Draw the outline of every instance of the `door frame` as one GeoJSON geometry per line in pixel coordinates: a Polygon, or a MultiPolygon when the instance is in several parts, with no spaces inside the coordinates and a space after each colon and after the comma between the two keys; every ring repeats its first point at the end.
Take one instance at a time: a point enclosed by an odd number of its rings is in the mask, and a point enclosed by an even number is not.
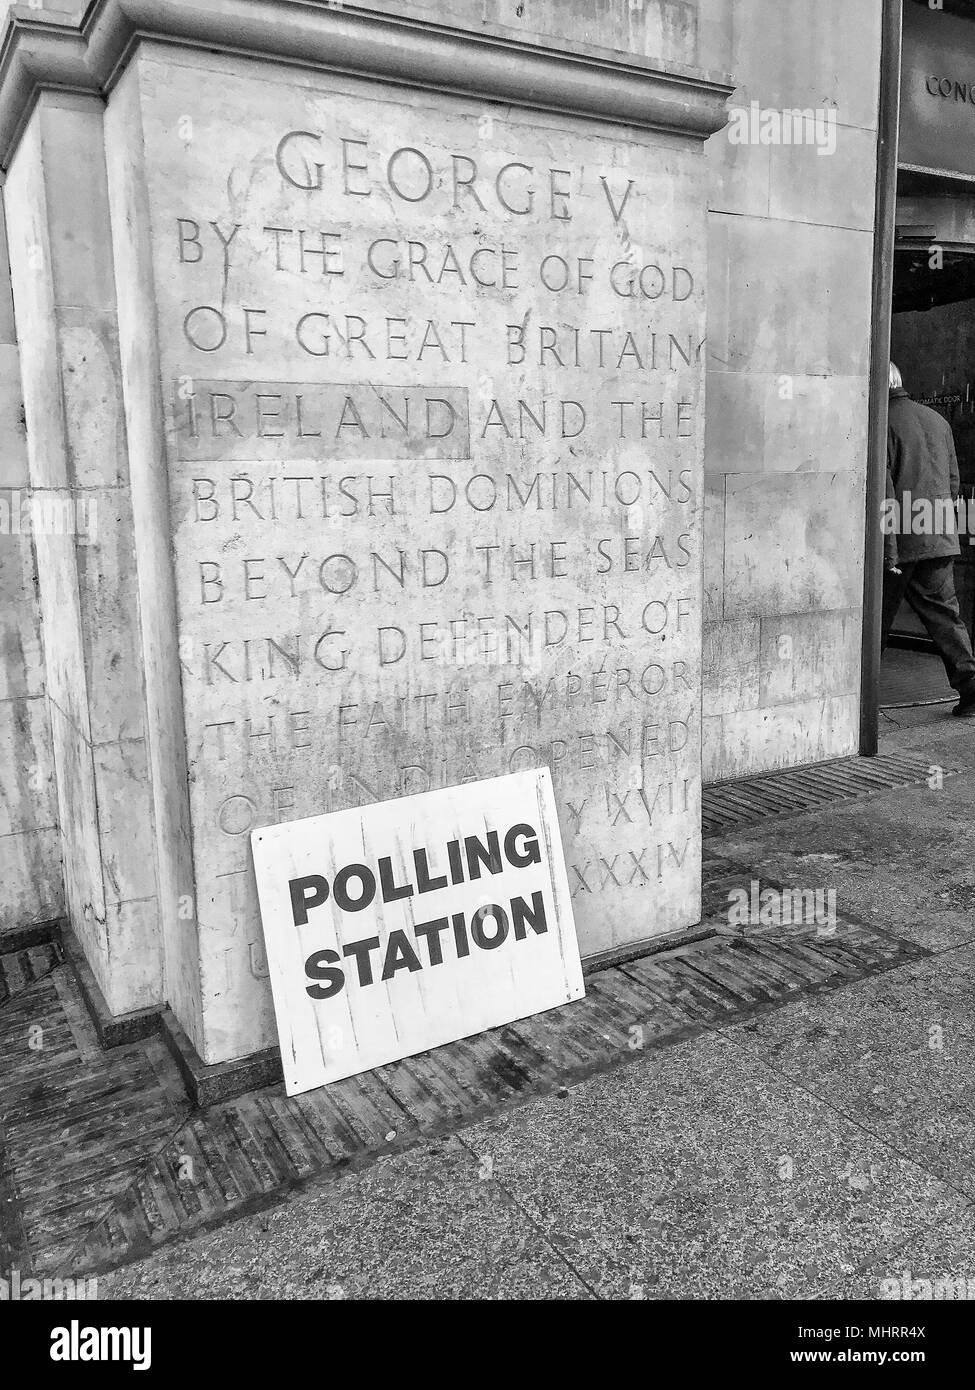
{"type": "Polygon", "coordinates": [[[882,0],[882,30],[877,142],[877,174],[874,227],[866,473],[864,569],[859,742],[860,755],[874,757],[878,752],[880,651],[883,586],[883,536],[880,523],[886,491],[887,412],[894,259],[902,41],[902,0],[882,0]]]}

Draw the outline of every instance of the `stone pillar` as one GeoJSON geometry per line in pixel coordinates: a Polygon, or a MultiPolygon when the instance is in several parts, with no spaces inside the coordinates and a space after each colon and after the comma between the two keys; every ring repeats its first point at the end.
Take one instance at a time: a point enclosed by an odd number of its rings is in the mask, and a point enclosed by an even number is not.
{"type": "MultiPolygon", "coordinates": [[[[44,648],[32,523],[33,503],[27,451],[23,397],[9,269],[4,212],[0,196],[0,932],[15,933],[62,916],[65,905],[50,713],[46,696],[44,648]]],[[[64,16],[80,12],[82,0],[59,0],[56,6],[33,2],[28,12],[55,7],[64,16]]],[[[14,6],[0,0],[0,32],[14,6]]]]}
{"type": "MultiPolygon", "coordinates": [[[[165,994],[204,1062],[223,1062],[273,1044],[275,1033],[248,842],[252,827],[547,763],[553,772],[582,952],[592,958],[695,923],[700,909],[700,645],[703,368],[706,280],[703,138],[722,123],[727,86],[686,67],[694,27],[658,39],[679,52],[681,65],[508,29],[429,4],[405,16],[343,6],[170,4],[162,15],[141,0],[105,0],[74,57],[97,89],[109,86],[104,133],[122,375],[165,994]]],[[[628,31],[620,0],[605,35],[628,31]]]]}
{"type": "Polygon", "coordinates": [[[30,522],[30,493],[19,361],[9,275],[3,209],[0,201],[0,654],[0,931],[16,931],[61,915],[63,904],[54,768],[44,686],[44,661],[33,540],[30,522]]]}
{"type": "Polygon", "coordinates": [[[135,590],[135,561],[118,356],[115,295],[102,134],[102,101],[95,95],[41,92],[10,161],[5,193],[22,372],[40,598],[45,644],[47,699],[54,753],[67,915],[110,1013],[119,1016],[163,1001],[142,669],[142,642],[135,590]]]}

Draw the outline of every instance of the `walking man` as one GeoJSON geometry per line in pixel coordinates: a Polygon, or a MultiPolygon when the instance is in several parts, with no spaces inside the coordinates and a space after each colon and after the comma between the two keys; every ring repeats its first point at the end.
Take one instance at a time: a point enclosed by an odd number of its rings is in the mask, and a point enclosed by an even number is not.
{"type": "Polygon", "coordinates": [[[944,663],[950,685],[960,694],[960,702],[953,710],[954,716],[975,718],[975,660],[969,635],[962,621],[954,585],[954,557],[960,554],[954,504],[959,494],[960,480],[951,427],[939,413],[913,400],[903,386],[900,370],[891,362],[889,376],[889,407],[887,493],[882,629],[882,648],[886,647],[893,622],[904,597],[921,620],[944,663]]]}

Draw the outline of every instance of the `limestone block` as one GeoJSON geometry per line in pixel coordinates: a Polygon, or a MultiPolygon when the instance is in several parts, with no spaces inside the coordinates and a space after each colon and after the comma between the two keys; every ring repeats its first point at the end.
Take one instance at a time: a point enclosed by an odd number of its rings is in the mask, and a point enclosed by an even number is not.
{"type": "Polygon", "coordinates": [[[62,837],[65,900],[72,927],[79,939],[103,992],[110,988],[104,888],[102,879],[96,795],[90,745],[76,726],[53,701],[48,700],[52,745],[54,750],[59,823],[72,826],[72,833],[62,837]]]}
{"type": "Polygon", "coordinates": [[[712,624],[722,622],[724,611],[724,537],[725,515],[725,479],[723,475],[706,477],[704,520],[704,593],[703,610],[705,622],[712,624]]]}
{"type": "Polygon", "coordinates": [[[132,580],[135,559],[130,498],[125,488],[97,488],[77,495],[87,508],[81,515],[74,547],[82,630],[85,676],[89,698],[90,739],[95,744],[143,736],[145,713],[141,660],[138,601],[132,580]]]}
{"type": "Polygon", "coordinates": [[[105,934],[108,945],[109,961],[116,956],[125,962],[125,969],[109,969],[104,973],[105,985],[100,983],[110,1012],[119,1015],[158,1004],[161,998],[163,965],[157,898],[143,900],[108,903],[106,907],[105,934]]]}
{"type": "Polygon", "coordinates": [[[246,838],[254,826],[531,766],[552,766],[582,949],[587,956],[690,924],[699,910],[701,390],[705,263],[704,161],[681,142],[306,72],[167,53],[165,63],[145,55],[112,94],[106,127],[116,264],[128,292],[118,294],[137,548],[147,558],[139,596],[146,633],[150,705],[168,680],[161,642],[170,604],[153,568],[170,533],[184,735],[202,1015],[197,1042],[207,1062],[247,1053],[275,1038],[246,838]],[[144,291],[128,229],[138,223],[138,167],[144,157],[156,315],[169,492],[160,489],[144,327],[130,309],[144,291]]]}
{"type": "Polygon", "coordinates": [[[64,447],[60,376],[57,353],[57,321],[40,130],[36,121],[24,134],[3,186],[11,273],[17,286],[20,367],[26,417],[30,420],[30,479],[33,488],[64,488],[69,481],[64,447]]]}
{"type": "Polygon", "coordinates": [[[709,261],[712,277],[708,329],[708,368],[733,372],[749,371],[769,375],[867,377],[869,364],[872,256],[872,237],[861,231],[711,213],[709,224],[709,261]]]}
{"type": "Polygon", "coordinates": [[[705,623],[703,637],[704,717],[757,708],[760,694],[760,621],[756,619],[742,619],[735,622],[705,623]]]}
{"type": "Polygon", "coordinates": [[[876,179],[876,134],[874,130],[838,123],[835,130],[835,148],[830,154],[809,145],[796,144],[771,147],[769,213],[772,217],[869,231],[873,228],[876,179]]]}
{"type": "Polygon", "coordinates": [[[44,661],[37,601],[34,585],[34,559],[29,537],[0,536],[0,701],[18,697],[38,696],[44,693],[44,661]]]}
{"type": "Polygon", "coordinates": [[[734,144],[729,138],[728,127],[709,137],[705,144],[705,151],[711,174],[709,189],[709,208],[714,211],[730,214],[764,217],[769,216],[771,147],[752,144],[734,144]]]}
{"type": "Polygon", "coordinates": [[[143,168],[142,125],[137,69],[132,67],[115,89],[105,122],[105,144],[113,234],[112,253],[121,293],[118,302],[126,412],[126,433],[137,560],[132,591],[138,603],[141,635],[140,668],[143,674],[154,827],[158,914],[166,999],[202,1058],[207,1051],[203,1030],[198,922],[200,895],[194,876],[187,799],[189,777],[182,706],[182,672],[173,569],[167,469],[163,466],[165,430],[161,401],[158,349],[155,333],[146,330],[156,322],[150,207],[143,168]]]}
{"type": "Polygon", "coordinates": [[[241,1055],[248,1038],[264,1039],[263,1045],[274,1045],[276,1031],[262,927],[257,903],[252,864],[248,853],[246,867],[238,872],[213,873],[201,884],[199,908],[201,989],[205,1003],[206,1049],[213,1059],[241,1055]],[[247,1029],[241,1027],[240,1014],[248,1017],[247,1029]]]}
{"type": "Polygon", "coordinates": [[[708,474],[751,472],[794,472],[826,470],[863,472],[868,424],[868,382],[866,377],[771,375],[748,372],[727,372],[713,368],[708,371],[705,467],[708,474]]]}
{"type": "Polygon", "coordinates": [[[42,96],[38,112],[44,176],[48,192],[46,199],[47,235],[59,309],[66,307],[102,314],[113,310],[115,298],[102,133],[102,103],[85,94],[58,93],[42,96]]]}
{"type": "Polygon", "coordinates": [[[59,346],[66,435],[71,483],[75,490],[117,486],[127,482],[127,470],[121,385],[118,373],[118,345],[114,314],[70,307],[59,310],[59,346]]]}
{"type": "MultiPolygon", "coordinates": [[[[15,344],[0,343],[0,489],[24,489],[28,481],[28,472],[18,349],[15,344]]],[[[0,267],[0,285],[2,285],[2,267],[0,267]]]]}
{"type": "Polygon", "coordinates": [[[64,909],[59,836],[57,828],[39,828],[0,837],[0,872],[4,881],[0,898],[0,929],[20,929],[38,922],[47,921],[62,916],[64,909]]]}
{"type": "Polygon", "coordinates": [[[876,129],[880,66],[882,0],[857,0],[824,0],[812,6],[805,0],[759,0],[733,6],[732,70],[741,85],[735,99],[758,100],[766,107],[800,109],[835,104],[840,122],[870,130],[876,129]]]}
{"type": "Polygon", "coordinates": [[[0,835],[7,836],[17,832],[55,824],[57,819],[54,780],[46,712],[43,698],[34,697],[0,700],[0,835]]]}
{"type": "Polygon", "coordinates": [[[823,473],[783,474],[745,473],[727,476],[725,535],[725,616],[729,618],[852,608],[861,602],[864,522],[863,483],[847,474],[823,473]]]}
{"type": "Polygon", "coordinates": [[[698,10],[698,65],[706,70],[735,74],[734,48],[735,6],[704,3],[698,10]]]}
{"type": "MultiPolygon", "coordinates": [[[[35,527],[34,540],[45,656],[45,683],[48,696],[61,710],[86,741],[90,743],[91,731],[86,682],[78,679],[78,673],[83,671],[83,649],[74,535],[35,527]]],[[[34,501],[44,503],[51,494],[36,488],[31,490],[34,501]]],[[[59,489],[53,499],[61,504],[66,494],[59,489]]]]}
{"type": "Polygon", "coordinates": [[[100,847],[106,901],[155,898],[156,882],[150,784],[144,739],[128,739],[116,743],[96,745],[92,750],[100,847]]]}
{"type": "Polygon", "coordinates": [[[8,270],[9,262],[8,257],[5,216],[3,202],[3,191],[0,185],[0,347],[7,347],[16,344],[12,290],[8,270]]]}
{"type": "MultiPolygon", "coordinates": [[[[11,266],[17,285],[20,366],[26,417],[30,425],[28,445],[32,499],[63,501],[69,483],[57,342],[57,320],[40,127],[36,120],[25,132],[4,185],[4,199],[11,266]]],[[[69,529],[39,526],[33,532],[46,656],[46,685],[49,696],[84,740],[90,738],[87,692],[76,676],[82,669],[81,619],[75,563],[74,535],[69,529]]]]}
{"type": "Polygon", "coordinates": [[[93,94],[43,91],[11,163],[5,191],[25,402],[33,505],[45,512],[34,528],[68,915],[109,1006],[119,1012],[162,1000],[162,962],[158,931],[151,784],[144,752],[145,714],[142,647],[117,338],[115,290],[102,129],[103,102],[93,94]]]}
{"type": "Polygon", "coordinates": [[[859,699],[857,695],[818,698],[798,704],[712,716],[705,720],[704,739],[704,777],[706,781],[717,781],[853,755],[857,750],[859,734],[859,699]]]}
{"type": "Polygon", "coordinates": [[[44,658],[37,591],[22,390],[9,272],[4,209],[0,202],[0,709],[3,713],[0,753],[6,823],[26,828],[0,836],[0,921],[6,927],[19,927],[59,915],[64,909],[58,836],[51,819],[54,813],[53,764],[48,716],[44,704],[44,658]]]}
{"type": "Polygon", "coordinates": [[[859,690],[862,610],[857,609],[846,612],[834,613],[783,614],[762,618],[761,626],[761,706],[776,706],[805,702],[816,696],[857,695],[859,690]]]}
{"type": "Polygon", "coordinates": [[[405,5],[397,0],[380,0],[369,7],[395,15],[405,14],[476,31],[482,25],[498,26],[551,42],[552,37],[650,56],[663,61],[698,65],[697,36],[701,0],[640,0],[639,5],[629,0],[497,0],[409,0],[405,5]]]}

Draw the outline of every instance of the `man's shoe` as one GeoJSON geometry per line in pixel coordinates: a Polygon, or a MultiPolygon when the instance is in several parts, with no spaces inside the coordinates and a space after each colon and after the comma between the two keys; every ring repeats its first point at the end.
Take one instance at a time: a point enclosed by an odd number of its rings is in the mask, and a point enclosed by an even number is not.
{"type": "Polygon", "coordinates": [[[960,718],[975,718],[975,683],[965,687],[960,693],[961,697],[960,702],[952,711],[952,716],[960,718]]]}

